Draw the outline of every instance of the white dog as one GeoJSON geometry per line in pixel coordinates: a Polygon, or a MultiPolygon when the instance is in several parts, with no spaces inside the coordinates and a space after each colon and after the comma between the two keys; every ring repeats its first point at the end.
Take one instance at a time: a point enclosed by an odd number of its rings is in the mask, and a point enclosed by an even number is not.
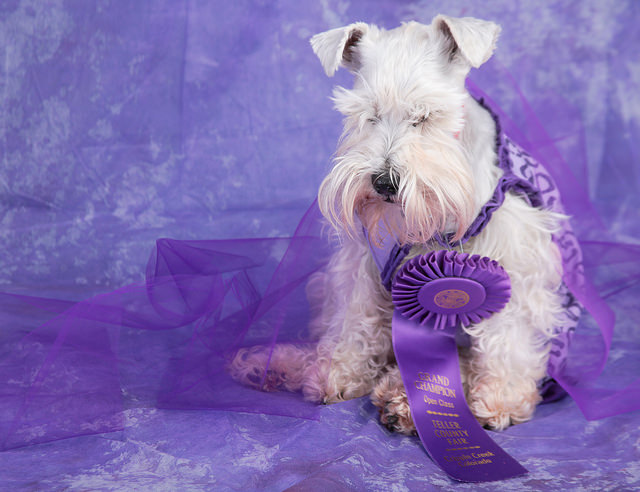
{"type": "MultiPolygon", "coordinates": [[[[335,107],[346,117],[334,167],[319,188],[319,208],[337,232],[341,244],[324,272],[313,277],[307,289],[314,310],[311,331],[319,340],[314,348],[282,344],[272,351],[257,347],[240,350],[229,367],[237,380],[264,390],[301,390],[308,400],[330,403],[370,394],[387,428],[408,434],[415,430],[390,340],[393,303],[369,248],[390,232],[400,245],[411,245],[408,258],[443,247],[434,237],[448,237],[454,244],[462,238],[493,194],[503,171],[498,165],[496,123],[490,112],[468,94],[464,81],[471,67],[478,67],[491,57],[500,29],[496,24],[475,19],[437,16],[429,26],[411,22],[389,31],[361,22],[313,36],[311,44],[329,77],[342,65],[356,76],[352,90],[337,87],[334,94],[335,107]]],[[[546,374],[549,348],[563,305],[561,258],[551,236],[565,217],[532,204],[522,195],[510,190],[482,232],[466,240],[463,251],[496,259],[510,275],[513,297],[503,310],[480,323],[464,328],[471,345],[459,348],[462,376],[468,404],[479,422],[497,430],[530,419],[540,398],[538,386],[546,374]]]]}

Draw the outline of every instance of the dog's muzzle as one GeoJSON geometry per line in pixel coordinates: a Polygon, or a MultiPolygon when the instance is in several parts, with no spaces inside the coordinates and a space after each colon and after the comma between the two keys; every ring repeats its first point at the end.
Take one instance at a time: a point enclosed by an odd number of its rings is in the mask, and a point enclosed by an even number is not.
{"type": "Polygon", "coordinates": [[[396,195],[398,191],[397,184],[400,178],[388,170],[381,173],[372,175],[371,177],[373,189],[386,200],[389,201],[396,195]]]}

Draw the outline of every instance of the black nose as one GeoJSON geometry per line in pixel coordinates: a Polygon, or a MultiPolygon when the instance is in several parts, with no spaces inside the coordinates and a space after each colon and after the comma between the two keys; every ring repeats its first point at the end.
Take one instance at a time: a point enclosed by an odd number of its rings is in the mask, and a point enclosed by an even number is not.
{"type": "Polygon", "coordinates": [[[380,195],[386,198],[389,198],[397,194],[398,191],[397,186],[398,178],[390,172],[386,171],[381,173],[372,175],[372,184],[375,191],[380,195]]]}

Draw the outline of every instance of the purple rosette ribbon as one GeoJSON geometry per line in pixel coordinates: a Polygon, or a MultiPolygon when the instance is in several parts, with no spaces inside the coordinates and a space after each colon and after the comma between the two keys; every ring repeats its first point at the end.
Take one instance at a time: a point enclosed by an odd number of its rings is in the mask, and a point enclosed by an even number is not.
{"type": "Polygon", "coordinates": [[[456,326],[460,323],[465,326],[478,322],[503,308],[509,300],[511,291],[509,276],[497,262],[489,258],[452,251],[439,250],[412,259],[406,263],[396,276],[392,290],[392,296],[395,307],[401,311],[405,317],[420,324],[431,324],[438,330],[456,326]]]}
{"type": "Polygon", "coordinates": [[[526,474],[527,470],[497,445],[480,426],[468,407],[461,381],[455,334],[459,324],[466,325],[477,322],[502,309],[510,299],[510,283],[508,275],[498,263],[488,258],[449,251],[435,251],[426,255],[414,258],[407,262],[396,275],[392,291],[395,308],[392,325],[393,346],[418,434],[429,455],[453,479],[469,482],[480,482],[500,480],[526,474]]]}

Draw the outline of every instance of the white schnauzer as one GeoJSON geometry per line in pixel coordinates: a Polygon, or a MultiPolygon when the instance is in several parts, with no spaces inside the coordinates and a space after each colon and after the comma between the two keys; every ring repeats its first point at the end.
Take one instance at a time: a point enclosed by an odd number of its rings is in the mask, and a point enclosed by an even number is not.
{"type": "MultiPolygon", "coordinates": [[[[259,347],[240,349],[229,367],[234,379],[264,390],[302,391],[307,400],[332,403],[369,394],[380,411],[382,423],[392,430],[408,434],[415,431],[401,377],[393,353],[391,331],[393,302],[371,250],[389,235],[407,252],[404,260],[436,250],[447,244],[459,244],[494,193],[504,172],[499,164],[497,120],[485,106],[471,97],[464,86],[469,69],[485,63],[493,52],[500,29],[497,24],[475,19],[437,16],[429,26],[411,22],[389,31],[361,22],[315,35],[310,42],[329,77],[342,65],[356,75],[353,89],[335,88],[335,107],[345,116],[344,129],[333,168],[320,186],[318,202],[323,214],[336,230],[340,245],[323,273],[313,276],[307,288],[312,307],[311,333],[319,340],[314,347],[280,343],[272,350],[259,347]]],[[[564,216],[531,203],[523,194],[511,189],[481,231],[464,241],[464,251],[497,260],[511,277],[511,298],[505,309],[476,324],[460,329],[470,343],[459,347],[461,373],[468,405],[481,424],[497,430],[530,419],[541,398],[538,384],[546,375],[550,346],[563,306],[561,257],[552,238],[564,216]]]]}

